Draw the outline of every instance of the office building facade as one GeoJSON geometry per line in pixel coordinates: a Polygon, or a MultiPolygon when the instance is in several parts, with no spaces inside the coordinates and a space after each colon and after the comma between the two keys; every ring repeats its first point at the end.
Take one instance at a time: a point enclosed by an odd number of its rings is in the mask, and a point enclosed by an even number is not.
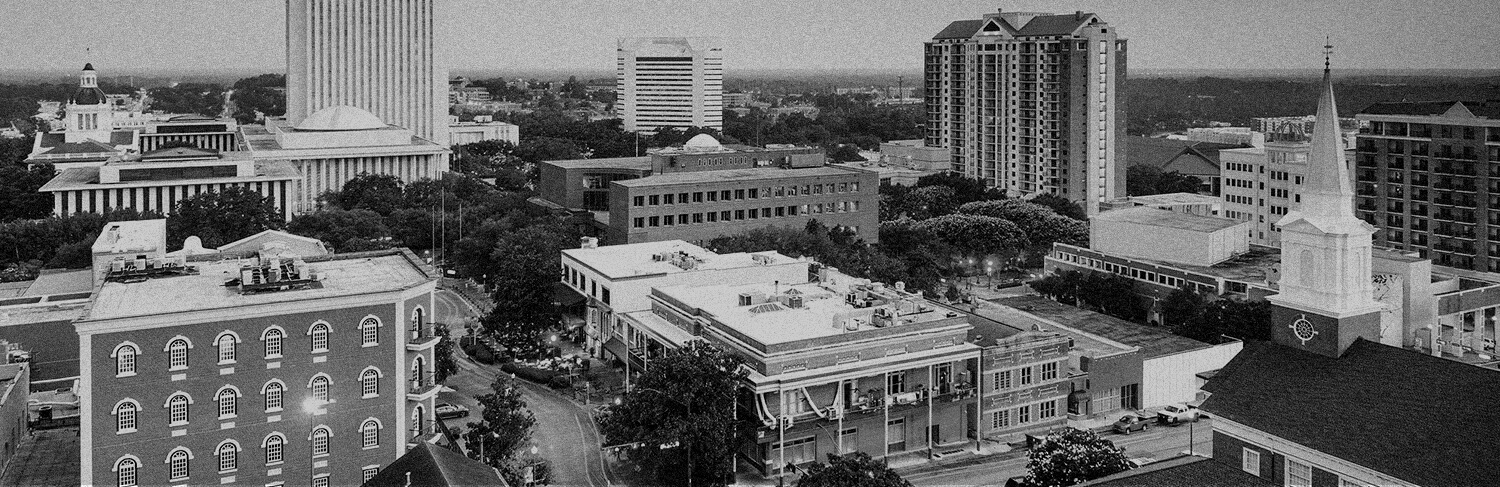
{"type": "Polygon", "coordinates": [[[1417,251],[1439,265],[1493,272],[1500,271],[1500,102],[1447,101],[1443,102],[1389,102],[1373,104],[1355,116],[1369,125],[1360,129],[1355,149],[1356,204],[1360,218],[1377,227],[1374,244],[1417,251]]]}
{"type": "Polygon", "coordinates": [[[1116,100],[1126,78],[1126,43],[1114,28],[1092,13],[1050,14],[1004,11],[985,15],[982,19],[955,21],[925,44],[926,146],[948,148],[954,172],[983,180],[1016,196],[1047,193],[1082,202],[1091,215],[1102,202],[1124,194],[1126,158],[1121,142],[1125,130],[1123,105],[1116,100]]]}
{"type": "Polygon", "coordinates": [[[723,91],[723,56],[721,39],[708,37],[686,38],[622,38],[617,41],[617,106],[626,131],[652,132],[661,127],[673,128],[704,127],[722,131],[723,91]]]}
{"type": "Polygon", "coordinates": [[[293,126],[322,109],[343,105],[350,105],[370,112],[391,124],[414,131],[417,136],[447,147],[447,72],[437,51],[436,0],[378,0],[355,2],[332,0],[288,0],[286,32],[287,60],[287,118],[293,126]]]}
{"type": "Polygon", "coordinates": [[[86,314],[73,324],[79,336],[82,484],[128,487],[138,485],[358,485],[418,443],[435,439],[433,404],[438,388],[433,379],[435,337],[430,314],[437,275],[406,250],[301,258],[268,248],[248,259],[196,261],[131,250],[164,237],[141,232],[162,226],[127,222],[108,226],[94,248],[115,251],[99,265],[102,280],[86,314]]]}

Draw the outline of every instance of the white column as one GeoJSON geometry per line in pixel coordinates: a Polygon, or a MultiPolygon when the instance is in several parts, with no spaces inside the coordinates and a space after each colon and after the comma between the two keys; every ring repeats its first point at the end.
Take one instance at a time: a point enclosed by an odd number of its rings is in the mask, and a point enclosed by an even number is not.
{"type": "Polygon", "coordinates": [[[53,192],[54,206],[54,210],[53,214],[60,217],[66,215],[65,201],[63,195],[68,194],[65,192],[53,192]]]}

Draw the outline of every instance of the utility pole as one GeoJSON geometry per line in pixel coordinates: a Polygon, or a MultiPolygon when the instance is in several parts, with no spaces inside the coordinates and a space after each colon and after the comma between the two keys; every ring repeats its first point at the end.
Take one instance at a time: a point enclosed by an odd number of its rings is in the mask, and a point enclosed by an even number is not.
{"type": "Polygon", "coordinates": [[[898,75],[898,85],[897,98],[903,101],[905,100],[904,91],[904,75],[898,75]]]}

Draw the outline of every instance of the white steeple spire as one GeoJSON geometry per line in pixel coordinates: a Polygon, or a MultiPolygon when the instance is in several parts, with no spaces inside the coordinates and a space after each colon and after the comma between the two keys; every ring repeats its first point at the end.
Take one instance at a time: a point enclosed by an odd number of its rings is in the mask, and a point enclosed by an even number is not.
{"type": "Polygon", "coordinates": [[[1354,219],[1353,206],[1354,195],[1350,175],[1344,159],[1343,135],[1340,130],[1331,76],[1331,45],[1325,45],[1325,71],[1323,77],[1323,88],[1318,105],[1305,182],[1302,191],[1302,203],[1297,209],[1307,218],[1354,219]]]}

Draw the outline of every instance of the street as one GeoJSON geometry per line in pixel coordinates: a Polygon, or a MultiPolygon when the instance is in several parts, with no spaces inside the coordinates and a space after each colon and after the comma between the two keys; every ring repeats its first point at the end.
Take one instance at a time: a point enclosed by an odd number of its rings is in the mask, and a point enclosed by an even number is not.
{"type": "MultiPolygon", "coordinates": [[[[919,486],[993,485],[1000,486],[1013,477],[1025,475],[1027,459],[1023,451],[1013,452],[958,461],[953,464],[920,466],[902,472],[904,478],[919,486]]],[[[1211,451],[1211,420],[1205,420],[1195,425],[1191,423],[1178,426],[1157,426],[1145,432],[1137,432],[1131,435],[1108,433],[1101,435],[1123,449],[1130,458],[1148,457],[1157,460],[1174,457],[1188,450],[1190,432],[1194,441],[1193,451],[1200,455],[1208,455],[1211,451]]]]}
{"type": "MultiPolygon", "coordinates": [[[[553,476],[549,485],[562,486],[606,486],[619,484],[599,450],[599,434],[591,418],[589,410],[546,388],[517,380],[523,388],[522,396],[537,420],[532,433],[532,441],[538,448],[538,455],[551,463],[553,476]]],[[[479,420],[482,410],[473,396],[488,393],[496,375],[501,373],[499,366],[487,366],[476,362],[457,350],[454,356],[460,371],[447,379],[444,390],[439,393],[438,401],[462,405],[470,409],[470,417],[446,420],[449,426],[465,429],[468,422],[479,420]]],[[[438,290],[435,316],[440,322],[449,323],[456,335],[462,333],[462,325],[473,313],[466,302],[449,291],[438,290]]],[[[530,455],[523,449],[520,455],[530,455]]]]}

